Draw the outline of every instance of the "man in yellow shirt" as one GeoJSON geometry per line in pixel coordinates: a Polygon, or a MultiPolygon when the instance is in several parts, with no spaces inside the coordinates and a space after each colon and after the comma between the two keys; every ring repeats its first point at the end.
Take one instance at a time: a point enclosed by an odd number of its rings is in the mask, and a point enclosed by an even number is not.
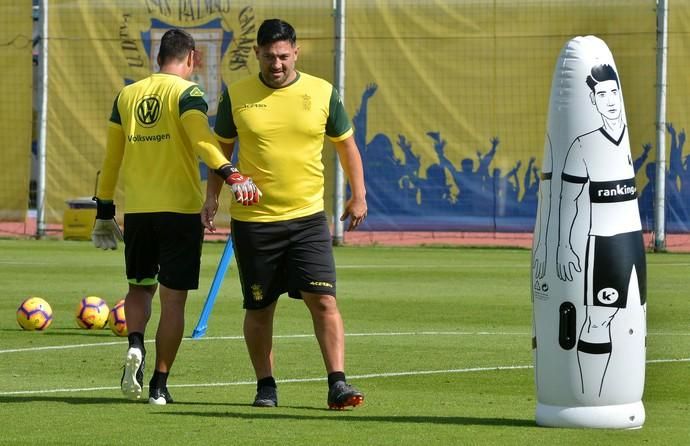
{"type": "Polygon", "coordinates": [[[208,126],[207,107],[201,88],[189,80],[194,68],[195,43],[191,35],[181,29],[171,29],[163,35],[158,56],[160,71],[122,89],[115,100],[109,123],[106,152],[96,193],[97,213],[92,239],[96,247],[114,250],[122,236],[115,220],[114,190],[120,176],[123,183],[125,196],[124,219],[125,263],[129,289],[125,299],[125,314],[127,322],[129,343],[121,385],[122,392],[130,399],[141,399],[145,361],[144,332],[151,314],[152,298],[160,287],[161,312],[156,339],[156,360],[154,373],[149,383],[149,403],[161,405],[173,402],[167,388],[167,377],[175,358],[183,335],[185,306],[188,290],[198,288],[203,229],[200,213],[203,203],[198,163],[198,156],[231,187],[237,201],[244,205],[257,203],[261,194],[251,179],[240,174],[223,155],[208,126]]]}
{"type": "MultiPolygon", "coordinates": [[[[272,335],[274,314],[278,297],[286,291],[291,297],[303,300],[310,312],[328,375],[329,391],[327,401],[329,408],[341,409],[362,404],[364,397],[361,392],[347,383],[344,371],[344,333],[343,322],[336,303],[336,279],[329,227],[324,210],[324,180],[322,158],[324,134],[334,142],[352,191],[341,220],[350,219],[348,230],[355,229],[366,217],[367,210],[362,164],[349,119],[337,92],[330,83],[294,69],[298,54],[295,31],[291,25],[279,19],[271,19],[263,22],[258,31],[255,51],[261,74],[243,79],[229,86],[222,96],[214,130],[227,156],[232,154],[234,141],[239,140],[239,164],[267,194],[258,205],[247,207],[231,205],[232,234],[244,299],[244,336],[257,379],[257,392],[253,406],[271,407],[277,405],[277,388],[273,373],[272,335]]],[[[208,228],[212,229],[221,182],[212,178],[207,185],[207,198],[201,215],[208,228]]]]}

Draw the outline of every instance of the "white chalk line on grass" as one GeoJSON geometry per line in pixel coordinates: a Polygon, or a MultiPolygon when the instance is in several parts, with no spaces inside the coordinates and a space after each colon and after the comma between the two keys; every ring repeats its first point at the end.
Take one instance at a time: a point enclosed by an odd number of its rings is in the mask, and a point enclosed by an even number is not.
{"type": "MultiPolygon", "coordinates": [[[[435,331],[421,331],[417,332],[383,332],[361,333],[352,333],[346,334],[346,337],[371,337],[398,336],[441,336],[439,335],[459,336],[527,336],[527,333],[495,332],[457,332],[435,331]]],[[[126,344],[128,341],[113,341],[109,342],[89,343],[64,345],[33,347],[8,349],[0,350],[0,354],[28,352],[47,350],[59,350],[81,348],[120,345],[126,344]]],[[[232,336],[224,336],[204,337],[195,339],[189,338],[183,338],[183,342],[200,341],[229,340],[244,340],[243,335],[234,335],[232,336]]],[[[287,339],[314,338],[314,334],[293,334],[291,335],[276,335],[272,337],[275,339],[287,339]]],[[[151,339],[144,342],[149,343],[156,342],[151,339]]]]}
{"type": "MultiPolygon", "coordinates": [[[[415,332],[382,332],[360,333],[348,333],[345,337],[372,337],[405,336],[531,336],[531,333],[521,332],[487,332],[483,331],[473,332],[469,331],[465,332],[441,331],[419,331],[415,332]]],[[[61,345],[6,349],[0,350],[0,354],[33,352],[38,351],[61,350],[94,347],[121,345],[127,344],[127,341],[117,341],[61,345]]],[[[194,339],[187,337],[183,338],[183,342],[197,341],[240,340],[244,339],[242,335],[234,335],[232,336],[221,336],[205,337],[194,339]]],[[[314,338],[314,334],[294,334],[290,335],[275,335],[273,339],[289,339],[314,338]]],[[[654,332],[648,332],[648,336],[690,336],[690,333],[654,332]]],[[[154,339],[144,341],[147,343],[155,343],[154,339]]]]}
{"type": "MultiPolygon", "coordinates": [[[[400,270],[413,269],[418,270],[425,269],[444,270],[449,269],[457,271],[472,269],[491,269],[524,268],[526,269],[531,267],[530,263],[502,263],[480,264],[475,263],[462,265],[454,264],[364,264],[336,265],[336,269],[356,269],[379,270],[385,270],[396,269],[400,270]]],[[[48,266],[61,266],[65,264],[57,262],[36,262],[4,261],[0,261],[0,265],[23,266],[35,266],[39,265],[48,266]]],[[[690,266],[690,263],[649,263],[648,266],[653,267],[685,267],[690,266]]]]}
{"type": "Polygon", "coordinates": [[[530,264],[507,263],[499,264],[501,263],[481,264],[474,263],[465,265],[453,264],[428,264],[424,265],[416,264],[363,264],[341,265],[336,265],[336,269],[408,269],[452,269],[460,271],[464,269],[476,269],[481,268],[494,269],[517,268],[526,267],[524,268],[529,268],[530,264]]]}
{"type": "MultiPolygon", "coordinates": [[[[532,365],[520,365],[516,366],[476,367],[470,368],[438,370],[429,370],[379,373],[373,374],[348,375],[348,379],[365,379],[391,377],[406,376],[417,376],[437,374],[469,373],[474,372],[497,371],[509,370],[530,369],[532,365]]],[[[112,390],[119,390],[121,387],[111,386],[105,387],[69,388],[17,391],[8,391],[0,392],[0,396],[41,394],[79,392],[112,390]]],[[[248,381],[178,384],[169,384],[168,387],[185,388],[218,387],[238,386],[247,385],[256,385],[256,380],[248,381]]],[[[326,378],[319,377],[317,378],[304,378],[278,379],[276,383],[300,383],[326,381],[326,378]]]]}
{"type": "MultiPolygon", "coordinates": [[[[349,378],[357,380],[396,377],[470,373],[520,370],[533,369],[533,365],[513,365],[510,366],[476,367],[455,369],[433,370],[425,370],[349,375],[349,378]]],[[[0,391],[0,396],[25,395],[66,393],[120,390],[118,386],[105,386],[103,387],[67,388],[32,390],[8,391],[0,391]]],[[[228,387],[233,386],[255,385],[256,381],[253,380],[249,381],[218,382],[210,383],[169,384],[169,387],[182,388],[228,387]]],[[[300,383],[325,381],[326,379],[322,377],[316,378],[303,378],[281,379],[277,380],[278,383],[300,383]]],[[[690,362],[690,358],[678,358],[674,359],[660,359],[647,361],[648,364],[656,364],[686,362],[690,362]]]]}

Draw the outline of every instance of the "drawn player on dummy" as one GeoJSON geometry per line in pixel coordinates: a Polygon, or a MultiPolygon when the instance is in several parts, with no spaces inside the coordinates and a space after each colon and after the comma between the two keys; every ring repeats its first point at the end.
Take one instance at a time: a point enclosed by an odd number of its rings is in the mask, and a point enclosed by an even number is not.
{"type": "Polygon", "coordinates": [[[561,179],[558,243],[556,257],[558,278],[563,281],[573,281],[573,274],[582,272],[580,255],[573,250],[571,239],[573,231],[588,225],[585,258],[584,302],[586,315],[578,337],[577,356],[582,384],[582,393],[601,397],[605,384],[605,377],[615,342],[611,337],[611,324],[618,311],[629,305],[646,305],[646,274],[644,245],[641,230],[633,165],[621,99],[618,76],[611,64],[594,65],[585,81],[590,89],[590,99],[603,121],[603,126],[575,138],[567,153],[561,179]],[[589,221],[587,221],[587,198],[583,193],[586,184],[589,188],[589,221]],[[580,209],[584,218],[577,219],[580,209]]]}

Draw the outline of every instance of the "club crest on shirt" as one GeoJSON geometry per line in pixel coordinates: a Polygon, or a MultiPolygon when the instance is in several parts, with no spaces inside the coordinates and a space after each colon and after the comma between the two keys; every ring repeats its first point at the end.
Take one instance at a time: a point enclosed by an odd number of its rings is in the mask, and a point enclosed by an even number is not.
{"type": "Polygon", "coordinates": [[[311,97],[307,94],[306,94],[302,96],[303,109],[306,111],[310,111],[312,103],[311,102],[311,97]]]}
{"type": "Polygon", "coordinates": [[[263,299],[263,294],[261,286],[257,284],[254,284],[251,286],[252,294],[254,301],[262,301],[263,299]]]}

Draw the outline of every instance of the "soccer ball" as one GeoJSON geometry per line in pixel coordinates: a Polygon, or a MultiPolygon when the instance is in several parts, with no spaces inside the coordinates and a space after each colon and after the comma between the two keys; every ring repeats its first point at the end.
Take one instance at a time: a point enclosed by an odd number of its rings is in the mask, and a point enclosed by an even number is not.
{"type": "Polygon", "coordinates": [[[22,329],[31,331],[36,330],[40,331],[46,329],[52,324],[53,314],[51,306],[43,299],[39,297],[30,297],[23,301],[18,308],[16,314],[17,321],[22,329]]]}
{"type": "Polygon", "coordinates": [[[89,296],[80,300],[75,313],[77,323],[81,328],[90,329],[102,329],[107,325],[109,310],[107,303],[102,298],[94,296],[89,296]]]}
{"type": "Polygon", "coordinates": [[[127,328],[124,305],[125,301],[122,299],[116,303],[110,311],[108,318],[108,323],[110,328],[115,335],[120,336],[127,336],[128,333],[127,328]]]}

